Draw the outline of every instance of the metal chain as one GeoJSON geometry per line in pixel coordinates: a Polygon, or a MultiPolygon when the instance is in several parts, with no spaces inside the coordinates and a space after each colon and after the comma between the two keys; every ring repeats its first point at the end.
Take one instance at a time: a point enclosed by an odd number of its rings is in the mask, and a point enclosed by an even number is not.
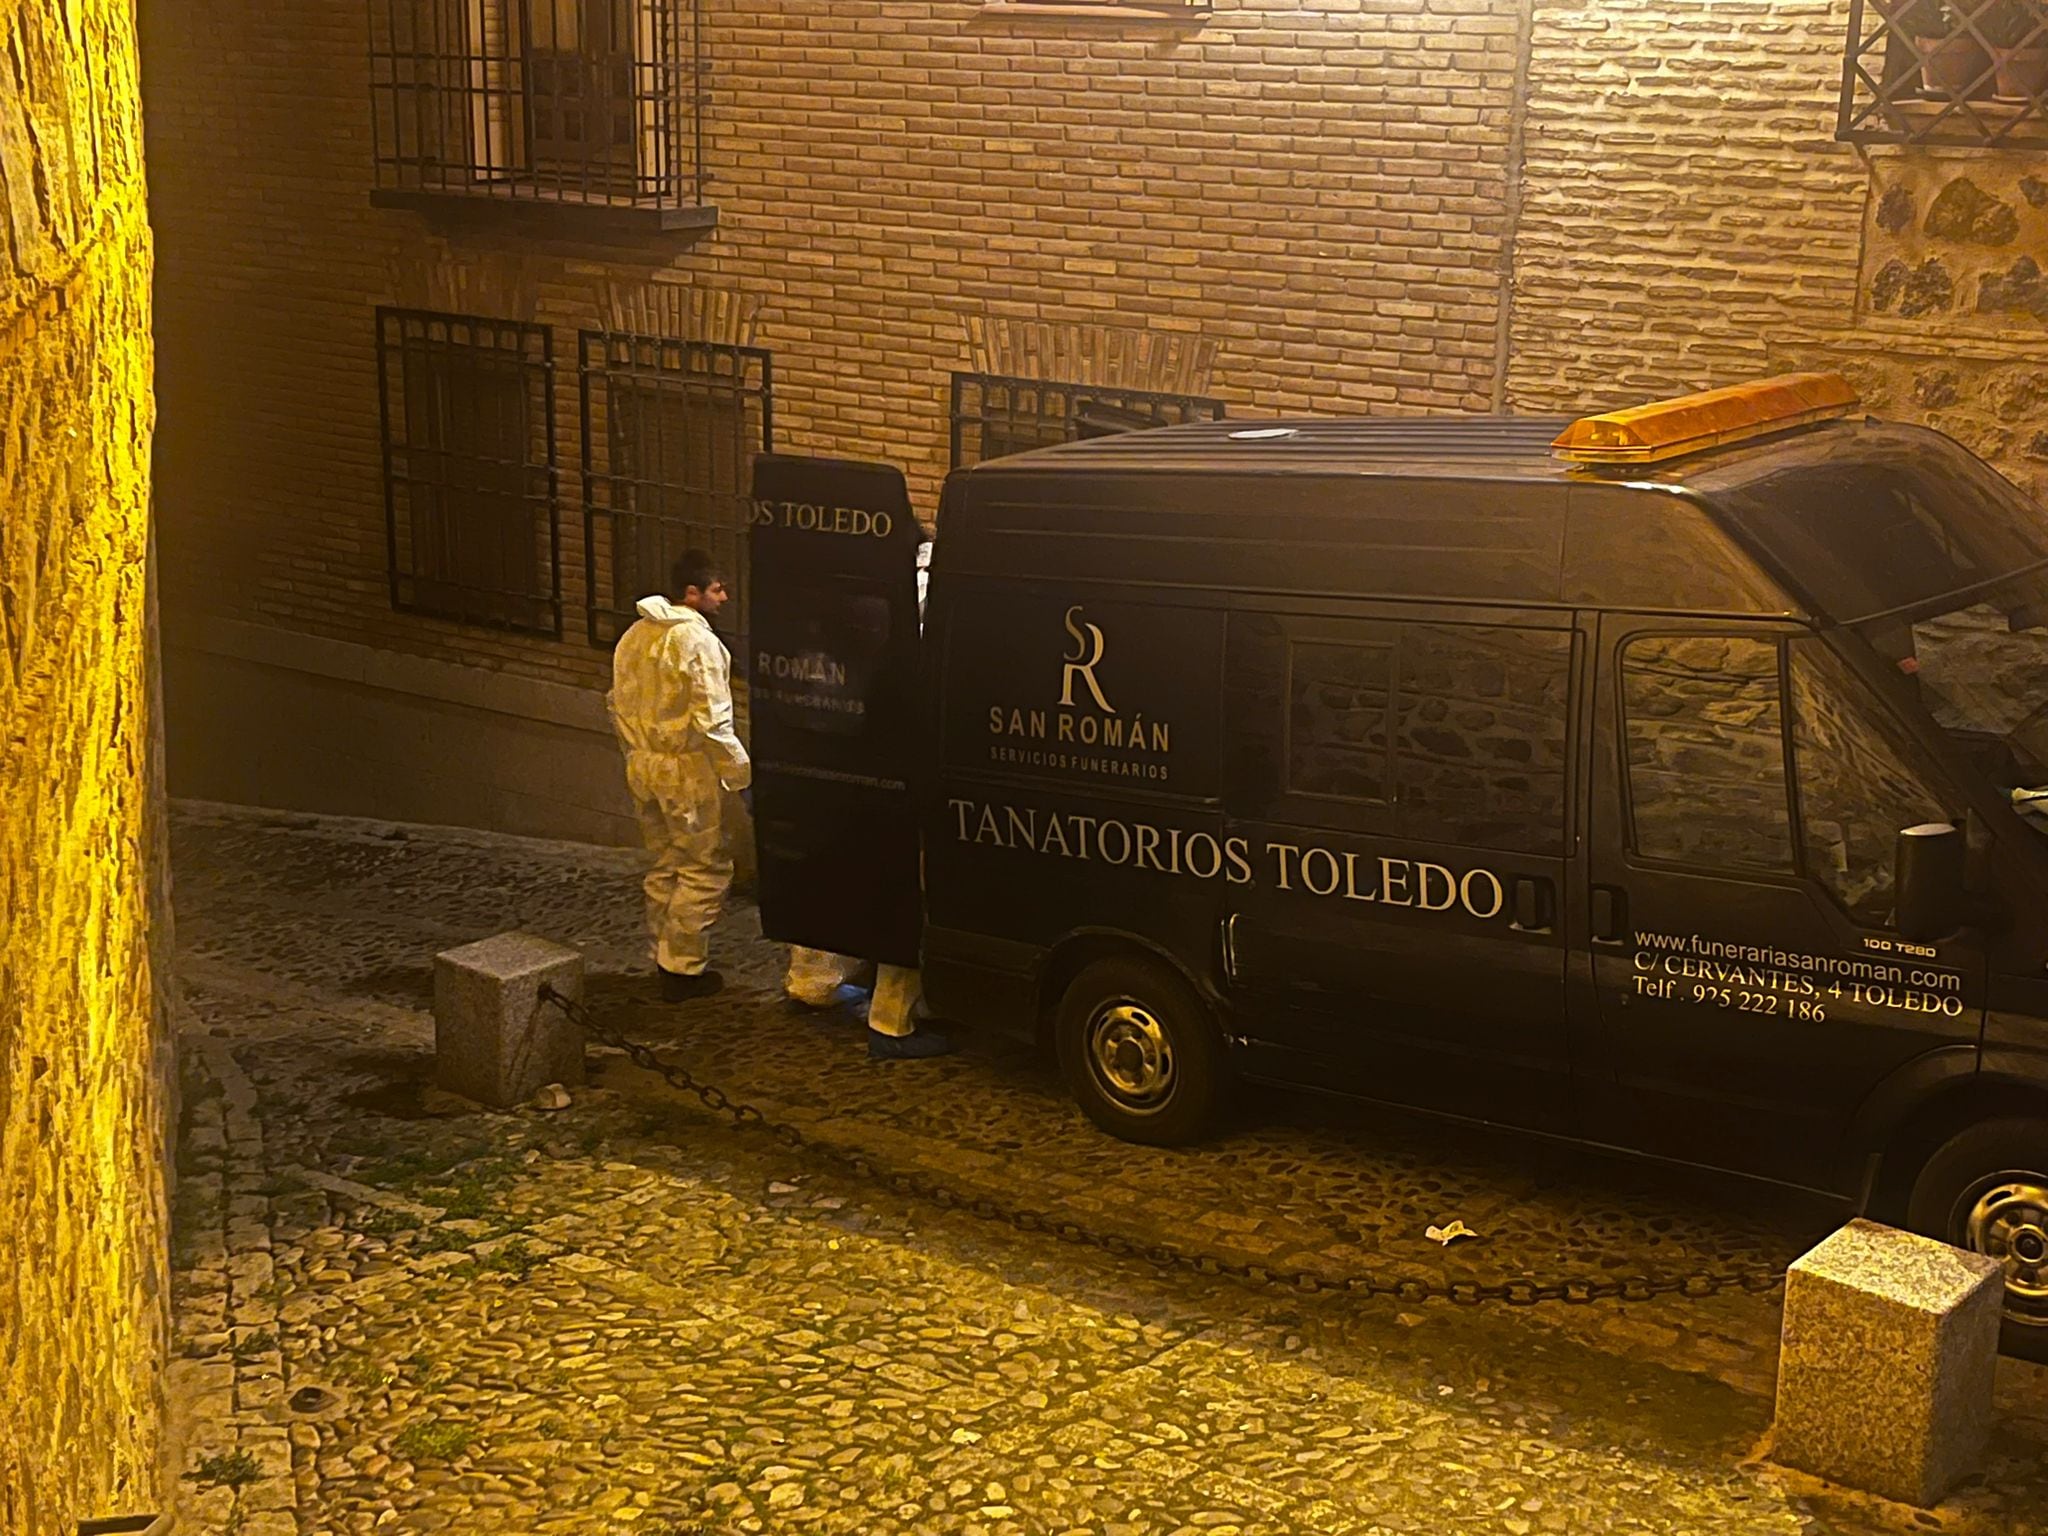
{"type": "Polygon", "coordinates": [[[539,995],[597,1041],[624,1052],[634,1063],[738,1126],[763,1132],[791,1151],[822,1159],[901,1196],[1126,1259],[1139,1259],[1159,1269],[1189,1272],[1297,1294],[1339,1293],[1417,1303],[1441,1300],[1468,1307],[1491,1303],[1526,1307],[1550,1301],[1579,1306],[1605,1300],[1646,1301],[1669,1295],[1700,1299],[1731,1290],[1764,1295],[1784,1284],[1781,1269],[1758,1267],[1696,1271],[1676,1276],[1580,1277],[1544,1282],[1527,1277],[1496,1282],[1434,1280],[1363,1272],[1339,1275],[1225,1259],[1089,1228],[1070,1217],[1008,1206],[984,1196],[963,1192],[926,1175],[887,1167],[855,1149],[814,1139],[729,1096],[593,1016],[581,1003],[544,984],[539,995]]]}

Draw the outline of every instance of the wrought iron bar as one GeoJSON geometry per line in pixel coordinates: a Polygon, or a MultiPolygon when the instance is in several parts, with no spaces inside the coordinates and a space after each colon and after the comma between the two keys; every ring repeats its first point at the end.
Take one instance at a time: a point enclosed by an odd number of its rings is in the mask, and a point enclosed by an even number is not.
{"type": "Polygon", "coordinates": [[[2048,145],[2048,9],[2035,0],[1850,0],[1835,137],[1855,143],[2013,147],[2048,145]]]}
{"type": "Polygon", "coordinates": [[[580,332],[579,371],[584,411],[584,487],[587,608],[591,644],[608,647],[631,621],[637,598],[665,589],[671,564],[685,549],[703,548],[726,567],[733,597],[720,623],[735,650],[736,670],[744,676],[748,622],[746,554],[747,500],[753,454],[773,448],[772,359],[764,348],[595,330],[580,332]]]}
{"type": "Polygon", "coordinates": [[[1056,443],[1203,419],[1224,419],[1224,403],[1211,397],[1013,376],[958,372],[952,375],[951,416],[951,461],[954,468],[1056,443]]]}
{"type": "Polygon", "coordinates": [[[555,441],[553,339],[548,327],[480,316],[380,307],[376,315],[389,574],[394,608],[476,624],[561,636],[562,618],[558,468],[555,441]]]}
{"type": "Polygon", "coordinates": [[[697,209],[703,197],[703,49],[700,0],[371,0],[370,64],[375,185],[379,192],[660,210],[697,209]]]}

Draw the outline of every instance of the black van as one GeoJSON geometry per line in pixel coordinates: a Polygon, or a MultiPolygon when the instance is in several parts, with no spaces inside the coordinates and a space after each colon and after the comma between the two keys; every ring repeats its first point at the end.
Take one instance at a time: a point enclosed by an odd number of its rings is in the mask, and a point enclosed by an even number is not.
{"type": "Polygon", "coordinates": [[[2028,806],[2048,785],[2048,523],[2039,507],[1944,435],[1858,416],[1839,378],[1804,374],[1583,421],[1475,417],[1199,424],[1056,446],[960,470],[944,487],[927,611],[938,761],[925,819],[924,987],[935,1011],[1051,1036],[1079,1102],[1114,1135],[1161,1144],[1198,1136],[1232,1076],[1309,1086],[1770,1177],[1858,1198],[1892,1219],[2003,1260],[2020,1333],[2048,1341],[2048,841],[2028,806]]]}

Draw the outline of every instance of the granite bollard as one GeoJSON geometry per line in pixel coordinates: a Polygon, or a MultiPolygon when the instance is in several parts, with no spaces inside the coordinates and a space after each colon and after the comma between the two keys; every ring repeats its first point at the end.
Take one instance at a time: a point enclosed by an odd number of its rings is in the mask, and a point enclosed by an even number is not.
{"type": "Polygon", "coordinates": [[[528,933],[509,932],[435,955],[435,1020],[436,1082],[441,1088],[496,1108],[521,1105],[547,1084],[577,1085],[584,1081],[584,1038],[559,1008],[541,1000],[544,985],[577,1002],[582,997],[583,963],[579,952],[528,933]]]}
{"type": "Polygon", "coordinates": [[[1850,1486],[1923,1507],[1931,1507],[1973,1470],[1984,1451],[1992,1419],[1992,1390],[2003,1303],[2002,1271],[1996,1260],[1864,1220],[1845,1225],[1793,1263],[1787,1273],[1772,1457],[1781,1463],[1850,1486]]]}

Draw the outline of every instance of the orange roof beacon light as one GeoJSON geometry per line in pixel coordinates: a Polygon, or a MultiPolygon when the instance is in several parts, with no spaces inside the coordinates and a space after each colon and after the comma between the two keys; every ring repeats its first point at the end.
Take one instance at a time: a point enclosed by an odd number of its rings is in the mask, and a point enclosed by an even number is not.
{"type": "Polygon", "coordinates": [[[1631,464],[1653,462],[1852,413],[1859,403],[1854,389],[1839,374],[1808,371],[1697,393],[1576,420],[1552,443],[1558,457],[1585,464],[1631,464]]]}

